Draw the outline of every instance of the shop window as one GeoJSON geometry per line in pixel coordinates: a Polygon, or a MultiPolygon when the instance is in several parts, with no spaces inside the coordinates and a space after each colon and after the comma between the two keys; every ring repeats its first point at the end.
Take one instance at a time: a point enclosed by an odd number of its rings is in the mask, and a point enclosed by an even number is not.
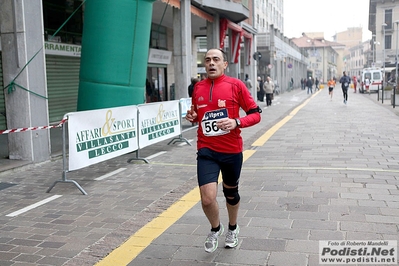
{"type": "Polygon", "coordinates": [[[385,49],[392,49],[392,35],[386,35],[385,37],[385,41],[384,43],[385,45],[385,49]]]}
{"type": "Polygon", "coordinates": [[[207,38],[205,37],[197,37],[196,39],[197,47],[197,51],[200,52],[206,52],[207,50],[207,38]]]}
{"type": "Polygon", "coordinates": [[[156,24],[152,24],[151,30],[150,45],[152,48],[163,49],[167,50],[167,36],[166,27],[161,26],[156,24]]]}
{"type": "Polygon", "coordinates": [[[82,8],[78,9],[82,2],[81,0],[43,0],[43,15],[45,36],[45,40],[48,41],[68,43],[77,44],[81,44],[81,41],[83,29],[83,13],[82,8]],[[66,23],[53,39],[52,37],[55,33],[65,22],[75,10],[77,10],[73,17],[71,17],[67,23],[66,23]]]}
{"type": "Polygon", "coordinates": [[[393,22],[392,17],[392,9],[386,9],[384,13],[384,18],[385,18],[384,20],[386,24],[387,24],[386,29],[392,29],[393,22]]]}

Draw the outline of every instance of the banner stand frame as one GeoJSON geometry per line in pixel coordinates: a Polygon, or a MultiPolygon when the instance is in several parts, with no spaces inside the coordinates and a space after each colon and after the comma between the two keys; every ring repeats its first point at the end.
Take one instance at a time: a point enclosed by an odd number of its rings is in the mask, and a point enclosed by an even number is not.
{"type": "Polygon", "coordinates": [[[179,136],[174,138],[170,141],[167,144],[167,145],[174,144],[177,142],[184,142],[189,145],[192,146],[190,142],[185,138],[183,137],[182,132],[183,134],[182,117],[182,107],[180,103],[179,104],[179,109],[180,125],[180,132],[181,132],[179,136]]]}
{"type": "Polygon", "coordinates": [[[46,192],[48,193],[54,188],[57,183],[72,183],[80,190],[83,195],[88,195],[86,191],[74,180],[67,179],[67,174],[68,170],[66,164],[67,166],[66,159],[66,133],[65,125],[66,123],[65,122],[62,126],[62,150],[63,162],[63,166],[62,179],[60,180],[55,181],[48,189],[46,192]]]}
{"type": "MultiPolygon", "coordinates": [[[[139,153],[140,147],[137,147],[139,148],[135,151],[134,152],[136,153],[136,157],[135,158],[131,158],[127,160],[127,163],[131,163],[133,161],[137,160],[141,160],[148,164],[150,162],[145,158],[141,158],[139,157],[139,153]]],[[[140,111],[138,109],[137,114],[137,121],[139,121],[139,115],[140,111]]],[[[137,124],[137,132],[139,132],[140,128],[140,126],[138,122],[137,124]]]]}
{"type": "Polygon", "coordinates": [[[135,158],[131,158],[127,160],[127,164],[128,163],[132,162],[130,161],[141,160],[148,164],[150,162],[145,158],[140,158],[139,155],[139,149],[133,152],[137,153],[136,154],[136,157],[135,158]]]}

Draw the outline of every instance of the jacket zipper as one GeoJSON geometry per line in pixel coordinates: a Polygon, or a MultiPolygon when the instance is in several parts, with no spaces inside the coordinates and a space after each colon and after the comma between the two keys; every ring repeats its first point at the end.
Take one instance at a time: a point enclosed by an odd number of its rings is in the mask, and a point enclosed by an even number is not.
{"type": "Polygon", "coordinates": [[[210,93],[209,98],[209,102],[212,102],[212,98],[214,83],[214,81],[211,81],[210,93]]]}

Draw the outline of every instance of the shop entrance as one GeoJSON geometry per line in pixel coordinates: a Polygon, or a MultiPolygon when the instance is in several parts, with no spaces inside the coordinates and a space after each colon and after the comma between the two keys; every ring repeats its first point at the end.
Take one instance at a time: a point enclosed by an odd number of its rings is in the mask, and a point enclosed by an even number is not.
{"type": "Polygon", "coordinates": [[[168,99],[168,93],[166,83],[167,85],[167,76],[166,65],[165,67],[161,66],[151,66],[149,65],[147,69],[146,86],[146,101],[147,103],[152,102],[167,101],[168,99]]]}

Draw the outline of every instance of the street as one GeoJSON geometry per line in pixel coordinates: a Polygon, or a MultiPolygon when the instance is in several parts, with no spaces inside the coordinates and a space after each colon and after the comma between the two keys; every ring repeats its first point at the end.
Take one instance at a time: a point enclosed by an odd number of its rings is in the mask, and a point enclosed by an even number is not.
{"type": "MultiPolygon", "coordinates": [[[[398,240],[399,208],[399,156],[398,111],[386,101],[377,103],[377,95],[359,94],[349,90],[348,103],[344,105],[340,86],[336,85],[332,101],[326,88],[308,96],[305,90],[297,89],[275,96],[271,107],[266,107],[264,102],[257,102],[262,108],[262,121],[254,127],[241,129],[244,140],[244,162],[239,188],[241,199],[238,223],[241,228],[238,247],[234,249],[224,249],[224,235],[220,240],[219,248],[213,253],[205,253],[203,244],[210,227],[201,208],[196,181],[196,129],[186,124],[183,136],[192,143],[192,147],[183,142],[167,145],[166,141],[139,150],[139,156],[149,160],[149,165],[140,160],[127,162],[138,154],[129,154],[75,171],[67,173],[68,178],[77,181],[87,192],[86,197],[72,184],[58,183],[49,193],[45,193],[52,183],[62,178],[62,159],[58,157],[49,162],[6,169],[3,163],[0,174],[0,266],[21,265],[95,265],[100,265],[319,265],[319,241],[342,240],[398,240]]],[[[227,213],[220,185],[218,197],[222,223],[227,227],[227,213]]]]}

